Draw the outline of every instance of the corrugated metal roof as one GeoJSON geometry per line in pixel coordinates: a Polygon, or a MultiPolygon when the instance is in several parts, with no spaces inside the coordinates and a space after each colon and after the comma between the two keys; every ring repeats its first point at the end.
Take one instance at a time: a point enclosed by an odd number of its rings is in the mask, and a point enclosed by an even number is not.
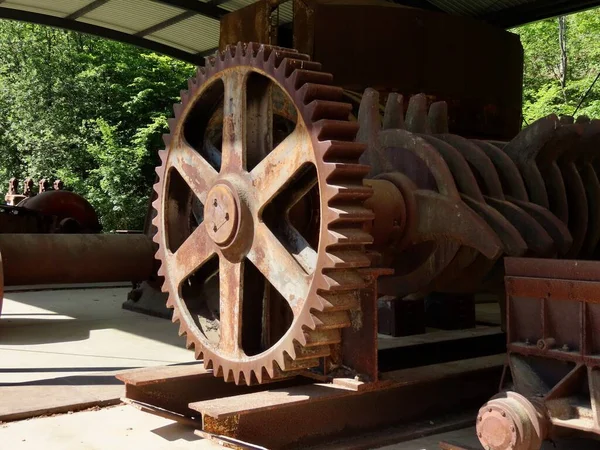
{"type": "Polygon", "coordinates": [[[149,38],[156,38],[175,43],[175,44],[195,50],[199,52],[209,50],[218,46],[220,23],[216,20],[197,15],[163,29],[150,35],[149,38]]]}
{"type": "Polygon", "coordinates": [[[84,15],[82,18],[104,23],[106,27],[116,26],[120,28],[124,28],[138,32],[171,18],[185,11],[179,8],[159,3],[152,4],[152,8],[148,8],[148,0],[111,0],[104,4],[84,15]]]}
{"type": "Polygon", "coordinates": [[[2,2],[1,7],[47,14],[63,17],[89,4],[91,0],[15,0],[11,1],[2,2]]]}
{"type": "MultiPolygon", "coordinates": [[[[203,56],[218,46],[219,38],[219,20],[223,15],[251,4],[252,0],[48,0],[0,0],[0,18],[28,21],[80,31],[126,42],[200,64],[203,56]]],[[[395,3],[477,18],[501,26],[508,27],[555,15],[563,14],[600,5],[600,0],[390,0],[395,3]]],[[[278,7],[279,23],[284,24],[293,21],[293,4],[291,0],[287,0],[278,7]]]]}

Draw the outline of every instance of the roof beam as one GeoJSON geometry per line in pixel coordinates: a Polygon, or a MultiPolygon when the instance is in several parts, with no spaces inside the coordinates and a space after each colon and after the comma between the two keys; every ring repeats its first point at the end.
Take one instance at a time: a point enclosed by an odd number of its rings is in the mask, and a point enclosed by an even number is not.
{"type": "Polygon", "coordinates": [[[600,5],[600,0],[538,0],[524,4],[509,8],[496,12],[485,14],[477,18],[498,26],[504,28],[510,28],[532,22],[545,19],[568,14],[596,7],[600,5]]]}
{"type": "Polygon", "coordinates": [[[212,5],[217,6],[223,3],[225,3],[230,0],[209,0],[205,3],[212,5]]]}
{"type": "Polygon", "coordinates": [[[84,15],[94,10],[108,2],[110,0],[95,0],[90,3],[64,18],[70,20],[75,20],[84,15]]]}
{"type": "Polygon", "coordinates": [[[427,0],[389,0],[393,3],[405,6],[413,7],[427,10],[432,11],[448,13],[445,11],[431,2],[427,0]]]}
{"type": "Polygon", "coordinates": [[[197,14],[196,12],[192,11],[184,11],[184,12],[164,21],[140,31],[134,34],[136,36],[142,37],[153,34],[158,31],[180,22],[197,14]]]}
{"type": "Polygon", "coordinates": [[[165,4],[189,11],[193,11],[198,14],[217,20],[221,20],[219,19],[230,12],[215,5],[196,0],[151,0],[153,1],[165,4]]]}
{"type": "Polygon", "coordinates": [[[56,27],[118,41],[140,47],[197,65],[204,65],[204,58],[195,54],[137,36],[106,28],[74,20],[68,20],[64,18],[15,9],[0,7],[0,19],[7,19],[27,22],[56,27]]]}

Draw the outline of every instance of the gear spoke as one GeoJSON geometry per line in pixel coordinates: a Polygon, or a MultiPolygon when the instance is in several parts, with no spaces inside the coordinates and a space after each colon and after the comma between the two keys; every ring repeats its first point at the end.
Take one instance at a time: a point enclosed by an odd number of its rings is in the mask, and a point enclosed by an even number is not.
{"type": "Polygon", "coordinates": [[[197,197],[204,203],[206,199],[206,195],[217,176],[217,172],[213,168],[202,156],[186,143],[182,142],[177,146],[171,149],[170,158],[171,166],[177,171],[197,197]]]}
{"type": "Polygon", "coordinates": [[[304,271],[301,266],[272,233],[264,223],[259,223],[256,228],[253,245],[247,256],[271,284],[287,301],[296,317],[309,291],[309,277],[304,271]]]}
{"type": "Polygon", "coordinates": [[[252,182],[256,191],[258,206],[262,208],[271,201],[284,186],[305,163],[312,161],[310,143],[304,139],[306,133],[300,132],[300,125],[288,136],[251,171],[252,182]]]}
{"type": "Polygon", "coordinates": [[[223,78],[224,88],[224,102],[223,121],[222,144],[222,170],[236,170],[245,169],[246,165],[245,121],[246,117],[246,82],[247,70],[237,70],[232,72],[228,72],[223,78]]]}
{"type": "Polygon", "coordinates": [[[194,231],[183,243],[176,251],[173,255],[174,262],[173,266],[173,272],[176,270],[173,274],[179,284],[191,275],[209,259],[215,252],[215,247],[212,240],[209,237],[206,231],[204,223],[201,223],[194,231]]]}
{"type": "Polygon", "coordinates": [[[239,353],[241,345],[241,325],[243,294],[243,272],[244,262],[236,263],[232,263],[223,257],[219,257],[219,264],[220,296],[220,332],[219,349],[226,354],[235,354],[239,353]]]}

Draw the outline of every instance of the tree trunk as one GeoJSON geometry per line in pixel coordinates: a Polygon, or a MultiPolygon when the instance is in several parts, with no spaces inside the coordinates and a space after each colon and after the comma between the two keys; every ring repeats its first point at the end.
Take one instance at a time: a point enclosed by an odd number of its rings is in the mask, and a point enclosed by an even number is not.
{"type": "Polygon", "coordinates": [[[561,15],[558,20],[559,30],[559,35],[560,57],[559,74],[561,86],[564,92],[566,86],[567,76],[567,66],[568,62],[566,42],[567,37],[566,34],[567,30],[566,17],[561,15]]]}

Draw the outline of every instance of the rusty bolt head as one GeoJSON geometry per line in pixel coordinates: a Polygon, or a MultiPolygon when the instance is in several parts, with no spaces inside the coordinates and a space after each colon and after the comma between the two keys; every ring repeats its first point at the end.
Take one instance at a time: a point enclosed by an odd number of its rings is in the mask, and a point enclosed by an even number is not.
{"type": "Polygon", "coordinates": [[[498,395],[481,408],[479,414],[480,419],[476,424],[476,428],[479,439],[483,447],[490,450],[528,450],[539,449],[543,440],[547,434],[547,421],[538,408],[526,398],[516,393],[509,391],[498,395]]]}
{"type": "Polygon", "coordinates": [[[235,195],[229,187],[223,184],[216,184],[209,192],[207,198],[207,203],[204,210],[204,219],[207,225],[207,231],[212,240],[218,245],[223,246],[229,244],[236,234],[239,213],[235,195]]]}
{"type": "Polygon", "coordinates": [[[515,431],[513,420],[501,407],[496,407],[492,408],[487,408],[481,415],[481,419],[477,424],[478,436],[484,448],[488,448],[494,450],[510,450],[514,449],[519,439],[518,435],[515,431]]]}

